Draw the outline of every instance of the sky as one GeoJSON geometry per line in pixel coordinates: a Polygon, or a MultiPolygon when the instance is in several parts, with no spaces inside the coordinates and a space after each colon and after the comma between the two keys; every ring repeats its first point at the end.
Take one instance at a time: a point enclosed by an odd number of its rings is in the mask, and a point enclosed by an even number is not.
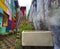
{"type": "Polygon", "coordinates": [[[19,6],[26,6],[26,13],[27,15],[30,8],[32,1],[33,0],[18,0],[19,4],[19,6]]]}

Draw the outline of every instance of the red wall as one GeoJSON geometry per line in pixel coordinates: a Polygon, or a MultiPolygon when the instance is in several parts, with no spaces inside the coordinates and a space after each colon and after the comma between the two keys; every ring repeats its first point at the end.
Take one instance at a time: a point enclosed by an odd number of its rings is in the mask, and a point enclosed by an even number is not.
{"type": "Polygon", "coordinates": [[[12,30],[16,27],[16,23],[14,18],[12,18],[12,24],[11,28],[12,30]]]}

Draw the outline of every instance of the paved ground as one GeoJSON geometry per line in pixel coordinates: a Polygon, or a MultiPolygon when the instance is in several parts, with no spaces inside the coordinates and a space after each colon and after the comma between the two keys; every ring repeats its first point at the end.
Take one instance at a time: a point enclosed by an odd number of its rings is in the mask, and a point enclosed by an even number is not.
{"type": "Polygon", "coordinates": [[[0,41],[0,49],[14,49],[15,43],[16,38],[15,35],[11,35],[7,37],[4,37],[4,39],[0,41]]]}

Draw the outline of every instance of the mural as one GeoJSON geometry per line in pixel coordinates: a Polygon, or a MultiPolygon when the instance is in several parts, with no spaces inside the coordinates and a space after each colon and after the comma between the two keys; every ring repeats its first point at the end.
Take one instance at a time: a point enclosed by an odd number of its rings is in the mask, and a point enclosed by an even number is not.
{"type": "Polygon", "coordinates": [[[49,8],[55,8],[56,9],[60,7],[60,0],[49,0],[49,8]]]}

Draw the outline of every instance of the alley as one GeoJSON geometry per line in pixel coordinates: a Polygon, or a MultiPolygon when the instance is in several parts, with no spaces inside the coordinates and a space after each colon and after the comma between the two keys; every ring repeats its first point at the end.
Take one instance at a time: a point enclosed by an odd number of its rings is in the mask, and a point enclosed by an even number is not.
{"type": "MultiPolygon", "coordinates": [[[[22,2],[20,0],[0,0],[0,49],[40,49],[41,48],[41,49],[43,48],[44,49],[45,47],[44,48],[43,47],[38,47],[38,46],[35,47],[35,46],[30,46],[30,47],[25,46],[25,47],[22,45],[22,31],[28,30],[27,31],[32,30],[32,31],[35,31],[36,30],[37,31],[37,30],[43,30],[43,29],[46,30],[47,30],[46,27],[42,23],[40,23],[40,21],[38,21],[38,23],[37,23],[37,20],[36,20],[36,22],[35,22],[35,19],[37,19],[36,17],[36,11],[35,11],[36,9],[34,8],[34,6],[37,7],[36,3],[35,5],[32,4],[34,3],[33,1],[35,0],[31,0],[31,1],[29,1],[27,0],[28,2],[27,3],[24,3],[24,6],[21,5],[20,2],[23,3],[23,1],[22,2]],[[29,3],[28,5],[27,3],[29,3]],[[33,16],[32,18],[31,16],[33,16]],[[40,25],[42,25],[40,26],[40,25]],[[45,27],[45,29],[44,28],[45,27]]],[[[47,49],[52,48],[53,49],[53,47],[46,47],[47,49]]],[[[38,20],[40,20],[40,17],[38,16],[38,20]]],[[[37,3],[37,2],[36,2],[37,3]]]]}
{"type": "Polygon", "coordinates": [[[60,49],[60,0],[0,0],[0,49],[53,49],[57,48],[55,49],[60,49]]]}

